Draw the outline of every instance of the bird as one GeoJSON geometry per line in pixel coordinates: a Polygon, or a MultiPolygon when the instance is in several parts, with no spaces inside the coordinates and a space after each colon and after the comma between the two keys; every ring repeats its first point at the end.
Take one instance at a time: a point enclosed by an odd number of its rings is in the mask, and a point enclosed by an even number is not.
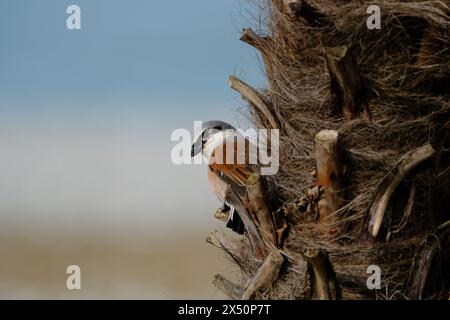
{"type": "Polygon", "coordinates": [[[242,235],[245,230],[245,225],[241,216],[228,196],[232,193],[242,200],[245,198],[246,190],[245,184],[248,177],[259,170],[255,161],[250,161],[252,158],[249,151],[251,142],[241,134],[231,125],[222,121],[208,121],[203,123],[200,133],[194,138],[191,150],[191,156],[193,157],[201,153],[208,165],[208,178],[212,191],[223,204],[221,213],[228,214],[228,218],[226,222],[226,226],[235,232],[242,235]],[[229,150],[230,146],[234,150],[229,150]]]}

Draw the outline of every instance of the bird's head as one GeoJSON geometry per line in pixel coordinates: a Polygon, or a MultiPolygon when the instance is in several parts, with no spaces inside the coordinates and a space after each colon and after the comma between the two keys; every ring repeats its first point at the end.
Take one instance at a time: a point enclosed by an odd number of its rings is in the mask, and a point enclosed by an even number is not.
{"type": "Polygon", "coordinates": [[[205,145],[211,137],[220,132],[224,131],[228,129],[234,129],[234,127],[227,123],[222,121],[208,121],[203,123],[201,131],[194,139],[191,149],[191,156],[193,157],[203,151],[205,145]]]}

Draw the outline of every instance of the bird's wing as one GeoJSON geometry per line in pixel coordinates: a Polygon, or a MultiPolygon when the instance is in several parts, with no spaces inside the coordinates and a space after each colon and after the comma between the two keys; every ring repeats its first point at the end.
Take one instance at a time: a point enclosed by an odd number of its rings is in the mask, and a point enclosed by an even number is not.
{"type": "MultiPolygon", "coordinates": [[[[236,182],[237,181],[227,174],[226,174],[210,165],[209,173],[211,171],[211,176],[215,175],[215,179],[211,178],[210,181],[214,181],[215,185],[221,185],[220,192],[214,191],[220,200],[224,199],[229,189],[236,194],[241,198],[246,197],[246,186],[236,182]],[[219,197],[219,193],[222,197],[219,197]]],[[[216,186],[216,190],[218,189],[216,186]]]]}
{"type": "Polygon", "coordinates": [[[246,183],[249,176],[254,173],[259,171],[259,167],[257,164],[257,148],[248,139],[241,136],[230,136],[225,139],[223,143],[215,148],[212,153],[209,166],[211,171],[215,172],[219,179],[223,180],[236,194],[243,197],[246,193],[246,183]]]}

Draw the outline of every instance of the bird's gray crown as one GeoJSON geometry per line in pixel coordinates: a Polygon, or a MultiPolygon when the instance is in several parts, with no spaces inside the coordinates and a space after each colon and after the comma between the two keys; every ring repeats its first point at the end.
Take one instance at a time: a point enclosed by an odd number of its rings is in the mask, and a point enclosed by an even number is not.
{"type": "Polygon", "coordinates": [[[216,133],[222,131],[226,130],[235,129],[233,126],[223,121],[217,120],[207,121],[202,123],[202,128],[200,134],[194,139],[191,150],[191,156],[193,157],[202,151],[204,145],[209,138],[216,133]]]}

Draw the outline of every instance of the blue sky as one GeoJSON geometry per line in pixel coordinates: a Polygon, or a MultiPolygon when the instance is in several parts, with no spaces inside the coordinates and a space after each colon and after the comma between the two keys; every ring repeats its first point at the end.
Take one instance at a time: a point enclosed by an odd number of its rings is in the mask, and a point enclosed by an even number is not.
{"type": "MultiPolygon", "coordinates": [[[[9,263],[0,265],[0,295],[4,297],[47,297],[50,277],[64,276],[65,266],[59,265],[61,251],[66,252],[67,262],[79,264],[90,274],[97,268],[108,281],[85,287],[80,297],[107,297],[112,292],[123,298],[140,296],[142,286],[146,297],[166,297],[165,292],[172,292],[170,296],[196,298],[212,295],[213,288],[204,289],[218,270],[208,270],[217,264],[228,270],[216,251],[210,251],[203,239],[212,229],[225,227],[212,217],[219,204],[208,186],[205,166],[175,166],[170,160],[171,150],[175,143],[169,139],[175,128],[193,129],[193,120],[223,119],[234,123],[236,109],[242,106],[241,100],[228,86],[228,75],[235,74],[257,86],[264,86],[256,51],[239,41],[241,27],[248,26],[244,11],[246,0],[69,0],[0,0],[0,223],[1,249],[9,263]],[[77,250],[79,242],[87,248],[104,243],[138,253],[127,257],[122,276],[117,277],[117,266],[122,256],[113,250],[110,261],[88,250],[77,250]],[[66,7],[72,4],[80,5],[82,13],[82,30],[70,31],[66,28],[66,7]],[[160,278],[175,279],[198,293],[184,293],[177,287],[161,283],[160,278]],[[187,261],[184,257],[192,250],[209,262],[198,266],[196,260],[187,261]],[[144,278],[137,276],[135,285],[129,281],[137,266],[148,271],[144,278]],[[185,243],[182,255],[175,244],[169,251],[163,246],[168,241],[185,243]],[[154,252],[150,262],[143,262],[142,256],[154,252]],[[31,279],[25,280],[23,270],[32,270],[31,279]],[[27,248],[40,248],[31,254],[27,248]],[[158,270],[150,268],[153,260],[158,270]],[[165,256],[158,256],[156,252],[165,252],[165,256]],[[162,293],[153,291],[161,286],[162,293]]],[[[68,293],[58,278],[52,297],[65,297],[68,293]]]]}
{"type": "Polygon", "coordinates": [[[241,27],[248,26],[244,0],[174,0],[170,1],[126,0],[2,0],[0,4],[0,144],[3,148],[0,163],[0,225],[6,229],[13,230],[12,225],[24,225],[28,228],[51,227],[62,232],[72,230],[73,224],[111,226],[115,231],[126,225],[147,230],[149,224],[140,222],[153,219],[154,225],[190,222],[192,226],[209,224],[217,202],[210,193],[204,167],[174,166],[170,159],[170,152],[175,143],[170,141],[171,132],[177,128],[193,129],[193,121],[217,119],[234,121],[237,108],[242,105],[240,99],[228,86],[228,76],[235,73],[251,84],[264,85],[256,51],[239,41],[241,27]],[[66,8],[72,4],[81,6],[82,30],[72,31],[66,28],[66,8]],[[192,218],[179,209],[192,208],[192,218]]]}
{"type": "Polygon", "coordinates": [[[6,114],[27,117],[41,116],[68,117],[73,121],[73,116],[113,116],[118,113],[136,112],[141,117],[148,115],[170,121],[170,116],[186,119],[193,115],[199,116],[205,113],[219,117],[227,117],[235,100],[227,84],[227,75],[238,74],[250,82],[262,84],[259,65],[256,61],[256,53],[238,40],[239,31],[246,19],[242,9],[246,2],[237,0],[154,1],[148,0],[73,0],[69,1],[53,0],[2,0],[0,5],[0,106],[3,118],[6,114]],[[66,7],[71,4],[80,5],[82,12],[82,30],[71,31],[66,28],[66,7]]]}

